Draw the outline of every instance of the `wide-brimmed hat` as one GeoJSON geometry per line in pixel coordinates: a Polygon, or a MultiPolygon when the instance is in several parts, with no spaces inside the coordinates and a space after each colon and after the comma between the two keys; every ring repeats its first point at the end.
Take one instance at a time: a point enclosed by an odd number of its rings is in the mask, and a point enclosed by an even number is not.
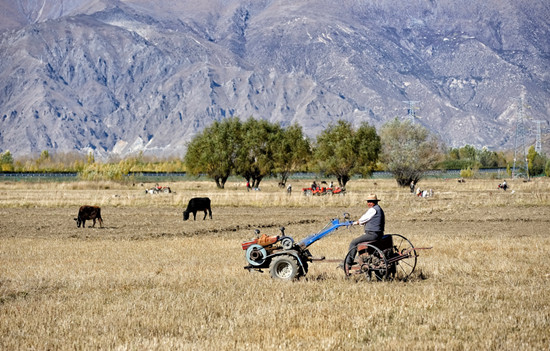
{"type": "Polygon", "coordinates": [[[369,201],[380,201],[380,200],[377,196],[376,194],[372,194],[368,195],[366,200],[369,201]]]}

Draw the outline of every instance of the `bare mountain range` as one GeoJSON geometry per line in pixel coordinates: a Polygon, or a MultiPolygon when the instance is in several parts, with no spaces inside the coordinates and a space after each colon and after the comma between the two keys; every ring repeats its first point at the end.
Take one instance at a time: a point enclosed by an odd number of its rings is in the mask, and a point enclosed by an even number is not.
{"type": "MultiPolygon", "coordinates": [[[[0,0],[0,151],[10,150],[14,155],[34,154],[42,150],[95,152],[98,156],[135,153],[182,156],[191,137],[214,121],[232,116],[261,118],[287,126],[297,122],[311,138],[340,118],[358,125],[365,120],[377,127],[394,118],[407,118],[407,101],[414,101],[416,121],[439,135],[448,146],[471,145],[496,149],[513,148],[519,96],[524,96],[526,118],[543,121],[542,128],[548,128],[550,109],[550,3],[546,0],[415,0],[411,1],[323,0],[180,0],[145,1],[139,0],[0,0]]],[[[534,131],[535,124],[527,119],[527,126],[534,131]]],[[[534,133],[527,140],[534,143],[534,133]]]]}

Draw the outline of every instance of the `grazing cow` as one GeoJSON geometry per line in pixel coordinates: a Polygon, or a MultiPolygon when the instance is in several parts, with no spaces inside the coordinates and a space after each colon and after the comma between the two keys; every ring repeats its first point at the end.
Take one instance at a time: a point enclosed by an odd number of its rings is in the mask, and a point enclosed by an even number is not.
{"type": "Polygon", "coordinates": [[[101,210],[100,207],[94,206],[81,206],[78,213],[78,217],[73,219],[77,222],[77,227],[80,227],[82,224],[82,228],[85,228],[85,220],[93,220],[93,225],[91,226],[95,228],[96,218],[99,222],[101,228],[102,226],[101,210]]]}
{"type": "Polygon", "coordinates": [[[211,202],[210,198],[193,198],[189,200],[187,208],[183,213],[183,220],[185,221],[189,219],[189,214],[193,212],[194,220],[196,220],[196,215],[197,211],[204,211],[205,214],[203,220],[206,220],[207,213],[212,220],[211,202]]]}

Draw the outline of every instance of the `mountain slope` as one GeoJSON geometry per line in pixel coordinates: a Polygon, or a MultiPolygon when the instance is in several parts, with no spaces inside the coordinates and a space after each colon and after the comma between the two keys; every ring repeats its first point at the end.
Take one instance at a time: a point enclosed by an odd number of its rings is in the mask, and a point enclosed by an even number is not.
{"type": "Polygon", "coordinates": [[[401,4],[389,0],[372,3],[347,0],[337,4],[327,1],[202,1],[165,1],[155,4],[143,1],[60,1],[56,2],[0,0],[3,16],[0,43],[0,150],[9,150],[16,155],[48,150],[94,150],[98,155],[125,154],[140,151],[160,155],[182,155],[191,137],[213,121],[230,116],[263,118],[286,125],[298,122],[311,137],[339,118],[357,124],[366,121],[378,127],[391,118],[407,118],[407,101],[416,101],[418,122],[439,134],[449,146],[469,144],[499,148],[513,146],[517,98],[523,94],[528,105],[527,114],[535,119],[548,121],[550,106],[550,26],[548,22],[550,5],[543,1],[469,1],[466,5],[444,0],[401,4]]]}

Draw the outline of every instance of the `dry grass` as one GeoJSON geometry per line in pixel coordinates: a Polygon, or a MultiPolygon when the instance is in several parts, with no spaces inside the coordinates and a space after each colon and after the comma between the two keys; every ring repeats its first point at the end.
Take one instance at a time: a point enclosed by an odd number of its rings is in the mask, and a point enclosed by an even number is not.
{"type": "Polygon", "coordinates": [[[261,207],[350,207],[362,202],[363,197],[370,192],[374,192],[384,199],[386,205],[408,208],[412,206],[442,211],[448,210],[455,211],[457,207],[544,206],[550,205],[550,182],[548,178],[539,178],[527,183],[520,180],[509,181],[510,189],[506,192],[497,189],[498,180],[474,180],[461,184],[453,180],[428,180],[421,182],[420,186],[424,189],[434,189],[434,196],[420,202],[406,189],[396,187],[394,180],[387,179],[377,180],[353,180],[348,185],[348,193],[344,196],[307,197],[301,194],[301,187],[309,187],[310,181],[306,180],[295,181],[293,194],[289,197],[284,190],[277,187],[277,181],[263,181],[261,191],[246,191],[244,182],[227,183],[225,190],[217,189],[212,181],[190,181],[161,184],[172,188],[174,194],[146,194],[144,190],[151,187],[155,184],[129,184],[109,182],[27,183],[0,183],[0,207],[74,207],[85,203],[103,206],[126,207],[182,207],[193,196],[209,196],[217,206],[239,207],[243,205],[261,207]]]}
{"type": "MultiPolygon", "coordinates": [[[[209,182],[185,182],[168,184],[177,194],[145,195],[142,188],[111,183],[0,184],[0,350],[36,349],[197,350],[216,349],[220,350],[295,349],[330,350],[380,348],[391,349],[512,350],[547,350],[550,342],[550,234],[550,180],[542,179],[527,183],[511,181],[509,192],[496,191],[497,182],[478,180],[459,184],[454,181],[426,180],[419,185],[436,191],[433,198],[419,199],[389,180],[351,181],[347,196],[303,197],[298,190],[309,183],[292,182],[296,192],[289,197],[272,182],[265,182],[261,192],[247,192],[241,183],[231,183],[225,191],[219,191],[209,182]],[[240,243],[252,237],[255,227],[274,235],[283,225],[296,240],[321,229],[330,218],[348,210],[356,218],[364,212],[364,195],[374,191],[382,197],[388,219],[387,232],[403,233],[417,246],[434,246],[422,252],[412,281],[372,283],[346,280],[333,263],[313,263],[306,279],[291,284],[273,280],[265,273],[247,273],[240,243]],[[214,220],[181,222],[182,204],[195,195],[210,196],[214,204],[214,220]],[[102,205],[105,224],[104,229],[77,229],[73,219],[78,206],[85,203],[102,205]]],[[[361,229],[341,230],[311,246],[312,254],[342,259],[350,240],[359,234],[361,229]]]]}

